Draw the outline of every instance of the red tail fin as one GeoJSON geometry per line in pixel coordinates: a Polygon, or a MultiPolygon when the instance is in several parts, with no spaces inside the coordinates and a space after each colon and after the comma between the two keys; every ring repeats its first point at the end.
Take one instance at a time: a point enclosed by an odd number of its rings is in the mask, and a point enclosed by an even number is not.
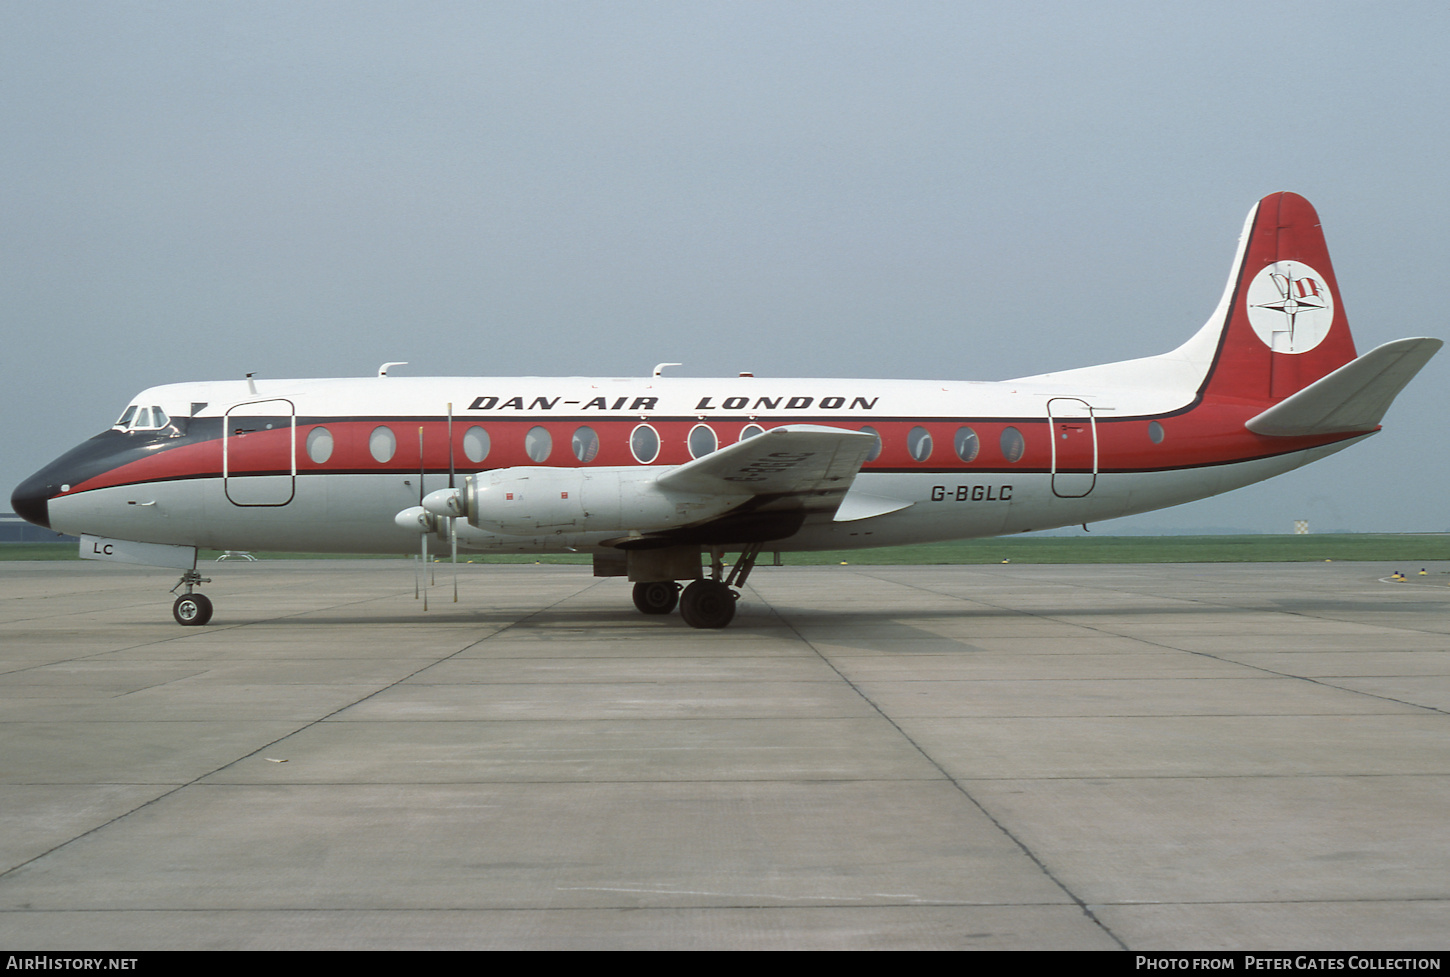
{"type": "Polygon", "coordinates": [[[1215,359],[1203,392],[1204,396],[1270,404],[1278,402],[1354,359],[1356,353],[1317,213],[1308,201],[1294,193],[1282,192],[1262,198],[1251,216],[1239,271],[1228,287],[1232,292],[1215,359]]]}

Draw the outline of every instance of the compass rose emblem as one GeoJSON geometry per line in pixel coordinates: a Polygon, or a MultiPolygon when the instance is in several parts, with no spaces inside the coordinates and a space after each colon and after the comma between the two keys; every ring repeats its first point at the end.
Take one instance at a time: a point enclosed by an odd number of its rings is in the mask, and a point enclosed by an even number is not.
{"type": "Polygon", "coordinates": [[[1313,349],[1327,336],[1334,318],[1334,299],[1324,278],[1308,264],[1295,261],[1279,261],[1263,268],[1250,283],[1247,296],[1247,312],[1251,326],[1262,342],[1275,352],[1297,354],[1313,349]]]}

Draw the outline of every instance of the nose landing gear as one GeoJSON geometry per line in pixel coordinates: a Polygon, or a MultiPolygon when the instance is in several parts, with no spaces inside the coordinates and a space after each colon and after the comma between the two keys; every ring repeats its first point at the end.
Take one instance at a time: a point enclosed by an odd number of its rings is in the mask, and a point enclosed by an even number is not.
{"type": "Polygon", "coordinates": [[[184,571],[178,584],[172,588],[172,592],[185,585],[186,592],[177,597],[173,605],[173,616],[177,623],[183,626],[201,626],[208,623],[213,613],[213,604],[204,594],[193,592],[193,587],[198,584],[211,582],[209,578],[204,578],[194,569],[184,571]]]}
{"type": "Polygon", "coordinates": [[[211,619],[213,611],[212,603],[205,595],[198,593],[180,595],[173,604],[173,615],[178,624],[185,626],[198,626],[205,625],[211,619]]]}

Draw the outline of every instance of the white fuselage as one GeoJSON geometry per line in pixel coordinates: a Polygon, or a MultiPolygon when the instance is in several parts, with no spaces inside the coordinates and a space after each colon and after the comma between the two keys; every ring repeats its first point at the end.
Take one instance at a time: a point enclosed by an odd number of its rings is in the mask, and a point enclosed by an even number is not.
{"type": "MultiPolygon", "coordinates": [[[[122,431],[113,436],[154,442],[156,451],[72,487],[50,501],[50,523],[57,531],[222,549],[410,553],[419,536],[394,524],[395,514],[468,473],[497,468],[623,466],[668,468],[692,460],[692,451],[733,444],[753,426],[767,429],[798,422],[879,434],[882,449],[857,475],[838,512],[809,515],[790,536],[767,541],[776,550],[834,549],[992,536],[1109,519],[1202,498],[1271,477],[1346,447],[1364,434],[1311,443],[1261,445],[1241,427],[1225,432],[1213,411],[1195,410],[1179,383],[1102,385],[1085,372],[995,383],[874,380],[619,378],[403,378],[191,383],[155,387],[137,396],[135,404],[160,407],[187,431],[122,431]],[[653,429],[659,446],[653,459],[633,450],[639,428],[653,429]]],[[[620,533],[553,531],[519,535],[486,532],[459,522],[458,543],[463,551],[546,552],[590,549],[620,533]]],[[[1134,378],[1133,369],[1119,369],[1114,379],[1134,378]]]]}

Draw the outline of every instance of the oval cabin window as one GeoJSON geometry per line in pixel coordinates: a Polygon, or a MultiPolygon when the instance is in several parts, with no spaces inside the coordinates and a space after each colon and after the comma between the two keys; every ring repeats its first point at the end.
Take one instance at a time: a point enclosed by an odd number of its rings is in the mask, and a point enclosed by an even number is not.
{"type": "Polygon", "coordinates": [[[954,449],[959,459],[964,463],[971,463],[977,456],[980,449],[980,441],[975,431],[970,427],[963,427],[958,429],[954,438],[954,449]]]}
{"type": "Polygon", "coordinates": [[[599,448],[599,438],[595,431],[587,426],[578,428],[574,433],[571,442],[571,446],[576,459],[582,463],[591,462],[597,455],[599,448]]]}
{"type": "Polygon", "coordinates": [[[718,440],[713,430],[706,425],[700,424],[692,428],[688,437],[687,444],[691,458],[699,458],[715,451],[718,447],[718,440]]]}
{"type": "Polygon", "coordinates": [[[874,442],[865,460],[867,463],[875,461],[880,456],[882,449],[882,441],[878,432],[873,428],[869,426],[865,426],[860,429],[861,433],[871,434],[874,439],[874,442]]]}
{"type": "Polygon", "coordinates": [[[525,451],[530,460],[539,463],[547,461],[552,451],[552,437],[547,429],[541,426],[535,426],[530,429],[525,436],[525,451]]]}
{"type": "Polygon", "coordinates": [[[648,424],[641,424],[635,428],[630,437],[630,443],[631,451],[637,461],[643,464],[651,463],[658,457],[660,445],[658,433],[648,424]]]}
{"type": "Polygon", "coordinates": [[[312,429],[308,434],[306,440],[306,453],[313,463],[321,465],[328,461],[333,451],[334,445],[333,437],[327,428],[318,426],[312,429]]]}
{"type": "Polygon", "coordinates": [[[488,456],[490,449],[490,438],[486,430],[479,426],[472,426],[465,432],[462,444],[465,457],[471,462],[476,464],[484,461],[488,456]]]}
{"type": "Polygon", "coordinates": [[[1025,451],[1025,441],[1020,431],[1014,427],[1009,426],[1002,431],[999,441],[1000,448],[1003,458],[1010,463],[1016,463],[1022,458],[1025,451]]]}
{"type": "Polygon", "coordinates": [[[396,453],[397,443],[394,433],[387,426],[381,426],[374,429],[369,436],[369,450],[374,460],[380,463],[388,463],[396,453]]]}
{"type": "Polygon", "coordinates": [[[933,446],[931,435],[925,428],[919,426],[911,429],[908,435],[908,450],[913,460],[920,462],[928,460],[932,454],[933,446]]]}

